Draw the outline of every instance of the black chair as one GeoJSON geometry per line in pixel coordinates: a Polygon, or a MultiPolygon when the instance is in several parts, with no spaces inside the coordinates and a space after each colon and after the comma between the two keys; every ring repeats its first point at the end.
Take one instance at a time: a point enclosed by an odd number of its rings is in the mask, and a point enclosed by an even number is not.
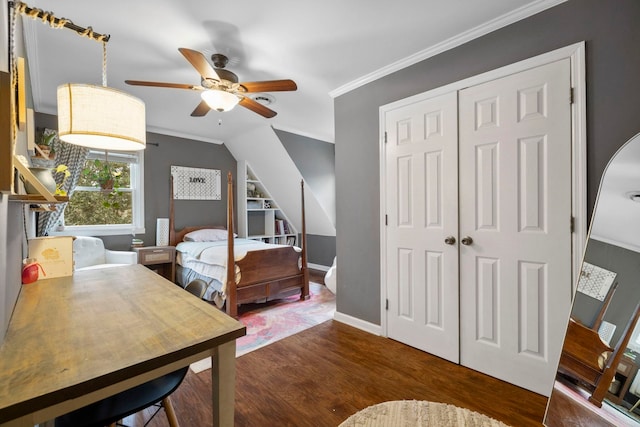
{"type": "Polygon", "coordinates": [[[204,280],[200,279],[194,279],[185,286],[184,289],[196,296],[202,299],[207,289],[208,285],[204,280]]]}
{"type": "Polygon", "coordinates": [[[54,427],[103,427],[107,425],[115,426],[116,422],[151,406],[155,405],[159,407],[151,418],[162,408],[164,408],[170,427],[180,427],[169,397],[180,385],[187,373],[189,366],[187,366],[164,376],[140,385],[56,418],[54,427]]]}

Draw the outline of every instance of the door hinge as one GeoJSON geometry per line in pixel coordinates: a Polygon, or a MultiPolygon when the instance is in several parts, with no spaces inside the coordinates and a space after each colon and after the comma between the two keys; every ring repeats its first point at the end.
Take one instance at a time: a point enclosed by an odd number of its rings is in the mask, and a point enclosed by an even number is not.
{"type": "Polygon", "coordinates": [[[569,98],[570,104],[573,104],[574,102],[574,89],[572,86],[570,89],[570,94],[569,98]]]}
{"type": "Polygon", "coordinates": [[[388,224],[388,215],[385,214],[385,226],[389,225],[388,224]]]}
{"type": "Polygon", "coordinates": [[[389,310],[389,301],[390,300],[386,299],[385,304],[385,310],[389,310]]]}
{"type": "Polygon", "coordinates": [[[575,217],[572,216],[570,219],[570,232],[573,233],[575,232],[575,217]]]}
{"type": "Polygon", "coordinates": [[[385,130],[384,135],[384,143],[387,143],[387,133],[385,130]]]}

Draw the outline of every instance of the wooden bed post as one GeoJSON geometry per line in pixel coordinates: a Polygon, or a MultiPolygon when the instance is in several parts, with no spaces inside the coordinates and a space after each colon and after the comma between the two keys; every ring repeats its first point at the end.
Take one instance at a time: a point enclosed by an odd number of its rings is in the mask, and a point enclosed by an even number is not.
{"type": "Polygon", "coordinates": [[[227,248],[227,266],[226,289],[226,313],[230,316],[237,317],[236,289],[235,276],[235,261],[234,246],[233,223],[233,201],[232,176],[231,172],[228,172],[227,215],[227,227],[228,235],[227,239],[228,243],[227,248]]]}
{"type": "Polygon", "coordinates": [[[307,263],[307,258],[306,225],[305,210],[304,187],[304,180],[301,180],[301,204],[302,236],[302,240],[301,244],[302,248],[302,268],[304,284],[303,288],[301,292],[301,300],[307,300],[310,298],[309,291],[309,273],[307,263]]]}
{"type": "Polygon", "coordinates": [[[608,360],[602,376],[598,382],[593,393],[589,396],[588,400],[600,408],[602,405],[602,400],[604,399],[614,377],[621,359],[626,349],[634,329],[640,317],[640,303],[638,303],[635,308],[633,315],[629,320],[623,333],[617,344],[613,353],[608,360]]]}

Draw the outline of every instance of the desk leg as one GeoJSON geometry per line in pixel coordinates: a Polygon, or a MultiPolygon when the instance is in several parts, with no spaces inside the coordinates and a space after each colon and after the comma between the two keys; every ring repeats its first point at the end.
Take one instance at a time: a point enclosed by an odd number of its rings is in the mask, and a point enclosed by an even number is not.
{"type": "Polygon", "coordinates": [[[221,345],[214,349],[211,357],[212,361],[212,380],[213,402],[212,406],[213,412],[213,427],[231,427],[234,425],[236,372],[235,367],[236,341],[232,341],[221,345]]]}

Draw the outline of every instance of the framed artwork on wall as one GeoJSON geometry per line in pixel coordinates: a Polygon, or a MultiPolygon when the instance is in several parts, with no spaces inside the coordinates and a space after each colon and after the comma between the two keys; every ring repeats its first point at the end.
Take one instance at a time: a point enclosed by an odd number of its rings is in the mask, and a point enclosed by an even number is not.
{"type": "Polygon", "coordinates": [[[221,171],[216,169],[197,168],[177,166],[171,166],[171,173],[173,180],[173,195],[175,200],[221,200],[221,171]]]}

